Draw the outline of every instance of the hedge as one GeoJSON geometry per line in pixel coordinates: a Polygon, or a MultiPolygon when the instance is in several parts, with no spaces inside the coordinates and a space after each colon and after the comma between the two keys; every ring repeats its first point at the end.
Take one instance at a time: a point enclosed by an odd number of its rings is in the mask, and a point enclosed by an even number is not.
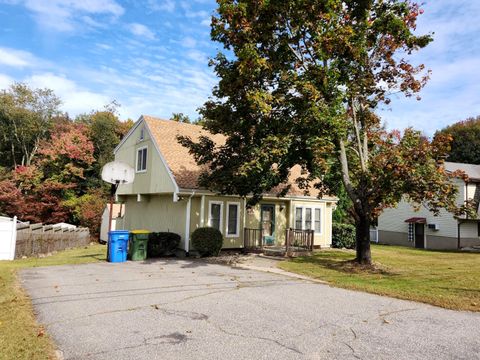
{"type": "Polygon", "coordinates": [[[195,250],[202,256],[218,256],[219,253],[223,245],[223,236],[219,230],[209,227],[203,227],[195,230],[192,234],[192,244],[195,250]]]}
{"type": "Polygon", "coordinates": [[[149,234],[147,250],[147,257],[155,257],[172,255],[175,250],[178,246],[181,240],[181,236],[175,233],[169,232],[153,232],[149,234]]]}
{"type": "Polygon", "coordinates": [[[354,225],[341,223],[333,223],[332,232],[332,247],[337,248],[341,248],[354,249],[356,240],[356,230],[354,225]]]}

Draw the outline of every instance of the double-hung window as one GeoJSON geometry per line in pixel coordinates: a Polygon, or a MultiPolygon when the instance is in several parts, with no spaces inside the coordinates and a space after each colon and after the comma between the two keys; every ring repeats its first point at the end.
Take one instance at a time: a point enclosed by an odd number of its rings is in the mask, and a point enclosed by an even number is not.
{"type": "Polygon", "coordinates": [[[312,229],[312,209],[310,208],[305,208],[305,230],[309,230],[312,229]]]}
{"type": "Polygon", "coordinates": [[[321,209],[317,208],[315,208],[314,211],[314,229],[315,233],[321,233],[321,209]]]}
{"type": "Polygon", "coordinates": [[[221,202],[213,202],[213,201],[209,203],[209,226],[218,230],[222,232],[223,234],[222,227],[222,221],[223,203],[221,202]]]}
{"type": "Polygon", "coordinates": [[[301,207],[296,207],[295,210],[295,229],[301,230],[303,227],[303,208],[301,207]]]}
{"type": "Polygon", "coordinates": [[[137,172],[146,172],[147,168],[147,147],[142,147],[137,150],[136,169],[137,172]]]}
{"type": "Polygon", "coordinates": [[[295,229],[300,230],[314,230],[314,232],[320,234],[322,229],[321,210],[320,208],[308,207],[295,207],[295,229]]]}
{"type": "Polygon", "coordinates": [[[230,237],[235,237],[239,236],[239,215],[240,203],[227,202],[227,236],[230,237]]]}

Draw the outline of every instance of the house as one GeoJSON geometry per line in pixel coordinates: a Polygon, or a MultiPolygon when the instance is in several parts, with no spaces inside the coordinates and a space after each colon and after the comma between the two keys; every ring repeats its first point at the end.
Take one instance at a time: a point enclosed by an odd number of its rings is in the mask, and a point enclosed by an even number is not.
{"type": "MultiPolygon", "coordinates": [[[[113,204],[112,209],[112,229],[123,229],[123,217],[125,212],[124,209],[123,204],[113,204]]],[[[99,238],[101,242],[108,242],[109,215],[110,211],[110,206],[111,205],[107,204],[104,209],[102,215],[100,232],[100,236],[99,238]]]]}
{"type": "MultiPolygon", "coordinates": [[[[457,217],[445,210],[436,216],[423,206],[418,212],[413,209],[412,205],[405,201],[401,201],[396,208],[386,209],[378,220],[378,243],[409,246],[419,248],[445,250],[476,246],[480,246],[480,224],[479,215],[477,218],[457,217]]],[[[462,205],[468,200],[474,200],[477,207],[477,215],[480,196],[480,165],[446,162],[445,167],[448,172],[459,170],[463,171],[469,177],[468,181],[458,178],[452,179],[458,186],[458,192],[457,205],[462,205]]]]}
{"type": "Polygon", "coordinates": [[[208,136],[217,143],[221,144],[225,139],[223,135],[213,135],[196,125],[158,119],[150,116],[141,116],[115,150],[115,160],[124,162],[135,168],[135,178],[132,184],[119,185],[116,198],[125,206],[124,228],[128,230],[139,229],[174,232],[182,236],[180,247],[187,253],[191,250],[190,241],[191,233],[197,228],[207,226],[219,229],[224,236],[224,248],[243,248],[248,240],[260,241],[264,244],[273,245],[284,245],[288,228],[296,228],[300,239],[304,232],[313,233],[313,246],[318,247],[331,247],[332,212],[336,203],[336,198],[330,197],[318,198],[316,190],[311,191],[311,195],[307,197],[294,181],[301,173],[299,165],[292,169],[290,182],[292,185],[286,197],[279,198],[274,194],[264,194],[263,200],[252,208],[247,208],[245,199],[235,196],[220,195],[199,187],[198,179],[202,169],[196,163],[186,148],[178,143],[177,135],[189,136],[193,139],[198,139],[201,135],[208,136]]]}

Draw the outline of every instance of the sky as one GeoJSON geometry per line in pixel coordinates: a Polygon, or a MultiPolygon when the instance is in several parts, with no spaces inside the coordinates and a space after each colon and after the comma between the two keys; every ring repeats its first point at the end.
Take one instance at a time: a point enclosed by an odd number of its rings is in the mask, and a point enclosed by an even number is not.
{"type": "MultiPolygon", "coordinates": [[[[121,118],[138,119],[143,113],[168,119],[172,113],[182,112],[194,119],[198,118],[197,110],[211,94],[211,90],[218,80],[208,65],[208,59],[214,56],[223,46],[210,40],[210,19],[216,8],[215,0],[0,0],[0,89],[6,89],[13,81],[25,82],[32,87],[53,89],[63,102],[62,109],[72,116],[102,108],[114,100],[121,104],[119,111],[121,118]]],[[[432,72],[431,79],[421,93],[422,101],[395,95],[391,105],[378,111],[389,129],[402,129],[411,125],[431,136],[436,130],[468,117],[480,114],[480,0],[429,0],[423,5],[424,14],[419,18],[417,33],[433,32],[434,42],[411,58],[414,63],[424,63],[432,72]]]]}

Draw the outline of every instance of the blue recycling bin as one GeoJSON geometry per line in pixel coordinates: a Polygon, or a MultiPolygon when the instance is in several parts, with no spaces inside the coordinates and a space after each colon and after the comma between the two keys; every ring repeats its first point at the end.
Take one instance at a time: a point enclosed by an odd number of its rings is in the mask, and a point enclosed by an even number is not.
{"type": "Polygon", "coordinates": [[[125,262],[127,259],[127,249],[129,238],[129,231],[125,230],[116,230],[108,232],[108,249],[107,260],[110,262],[125,262]]]}

